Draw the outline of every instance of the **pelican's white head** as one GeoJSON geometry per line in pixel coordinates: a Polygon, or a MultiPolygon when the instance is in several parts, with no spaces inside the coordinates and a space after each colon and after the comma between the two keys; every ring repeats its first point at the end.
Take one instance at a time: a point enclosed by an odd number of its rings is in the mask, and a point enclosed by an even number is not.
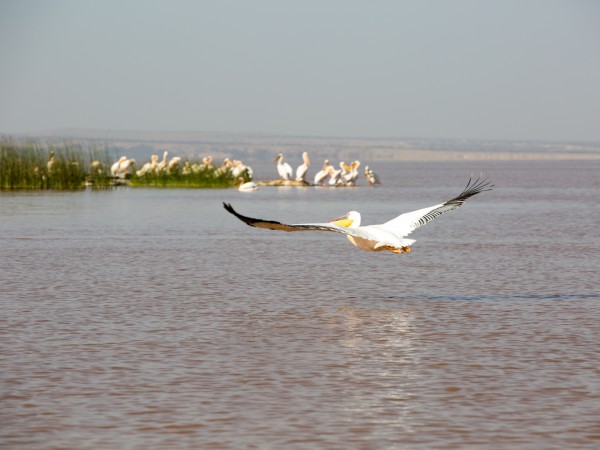
{"type": "Polygon", "coordinates": [[[361,220],[361,216],[359,212],[355,211],[351,211],[344,215],[329,222],[336,225],[346,227],[352,228],[356,228],[360,227],[361,220]]]}
{"type": "Polygon", "coordinates": [[[280,153],[275,157],[274,162],[274,163],[278,163],[283,160],[283,155],[284,154],[280,153]]]}

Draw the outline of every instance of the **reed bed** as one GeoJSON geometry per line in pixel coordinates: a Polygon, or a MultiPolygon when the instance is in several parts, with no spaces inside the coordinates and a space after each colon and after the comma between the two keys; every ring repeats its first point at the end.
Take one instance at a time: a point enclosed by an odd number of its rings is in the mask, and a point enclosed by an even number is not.
{"type": "Polygon", "coordinates": [[[0,190],[38,190],[42,189],[65,190],[74,190],[81,189],[88,185],[99,187],[109,187],[112,181],[106,169],[110,163],[110,159],[106,150],[102,149],[85,147],[80,144],[65,143],[55,144],[43,144],[36,141],[18,142],[10,140],[0,140],[0,190]]]}

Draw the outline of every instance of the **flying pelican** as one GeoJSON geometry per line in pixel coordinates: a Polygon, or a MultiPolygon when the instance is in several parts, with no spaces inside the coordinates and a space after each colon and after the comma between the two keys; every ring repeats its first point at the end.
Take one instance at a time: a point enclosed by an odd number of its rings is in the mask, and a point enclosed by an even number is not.
{"type": "Polygon", "coordinates": [[[416,241],[411,239],[403,239],[414,230],[444,213],[460,207],[466,199],[481,192],[490,190],[493,186],[488,180],[479,178],[474,181],[470,178],[464,190],[456,197],[441,204],[402,214],[391,220],[382,224],[365,226],[360,226],[361,220],[361,214],[355,211],[351,211],[342,217],[326,223],[285,224],[275,221],[251,218],[237,213],[230,204],[223,203],[225,209],[250,226],[274,230],[289,231],[327,231],[345,234],[351,243],[358,248],[369,251],[381,251],[386,250],[396,253],[411,252],[410,246],[416,241]]]}
{"type": "Polygon", "coordinates": [[[296,176],[295,180],[298,181],[305,181],[305,177],[307,172],[310,165],[310,160],[307,152],[303,152],[302,156],[303,160],[303,164],[299,165],[296,171],[296,176]]]}
{"type": "Polygon", "coordinates": [[[322,184],[329,174],[329,160],[326,159],[322,168],[315,176],[314,180],[314,184],[318,185],[322,184]]]}
{"type": "Polygon", "coordinates": [[[277,165],[277,169],[279,176],[285,180],[290,180],[292,177],[292,169],[290,165],[286,162],[283,162],[283,154],[279,153],[276,157],[274,161],[277,165]]]}

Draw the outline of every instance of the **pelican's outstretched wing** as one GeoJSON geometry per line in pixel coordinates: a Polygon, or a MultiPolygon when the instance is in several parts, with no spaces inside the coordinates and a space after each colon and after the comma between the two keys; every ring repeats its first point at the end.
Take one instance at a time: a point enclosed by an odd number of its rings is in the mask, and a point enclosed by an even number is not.
{"type": "Polygon", "coordinates": [[[479,178],[474,181],[470,178],[464,190],[456,197],[441,204],[402,214],[399,216],[379,226],[401,237],[406,236],[414,230],[436,218],[442,214],[460,207],[468,198],[482,192],[491,190],[493,186],[489,180],[479,178]]]}
{"type": "Polygon", "coordinates": [[[330,223],[317,223],[295,224],[285,224],[275,221],[252,218],[242,215],[235,211],[231,205],[227,203],[223,203],[224,208],[239,219],[249,225],[254,227],[285,231],[289,232],[296,231],[326,231],[339,233],[356,236],[360,236],[361,234],[350,228],[340,226],[330,223]]]}

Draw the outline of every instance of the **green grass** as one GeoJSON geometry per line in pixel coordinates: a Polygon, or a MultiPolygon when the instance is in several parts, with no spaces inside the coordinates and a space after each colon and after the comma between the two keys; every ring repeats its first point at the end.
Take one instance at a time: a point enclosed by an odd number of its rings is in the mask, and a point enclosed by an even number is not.
{"type": "Polygon", "coordinates": [[[88,185],[99,187],[108,187],[111,181],[106,169],[110,161],[107,150],[85,147],[79,144],[64,143],[44,145],[37,141],[17,142],[10,140],[0,140],[0,190],[37,190],[42,189],[65,190],[74,190],[81,189],[88,185]],[[97,161],[101,164],[100,168],[91,168],[92,161],[97,161]]]}
{"type": "MultiPolygon", "coordinates": [[[[133,175],[129,181],[131,186],[142,187],[184,188],[228,188],[233,187],[239,184],[239,179],[232,176],[230,172],[226,172],[220,171],[215,168],[206,168],[196,172],[182,173],[181,168],[172,173],[163,172],[159,173],[147,173],[142,176],[133,175]]],[[[249,177],[244,177],[244,181],[249,181],[249,177]]]]}

